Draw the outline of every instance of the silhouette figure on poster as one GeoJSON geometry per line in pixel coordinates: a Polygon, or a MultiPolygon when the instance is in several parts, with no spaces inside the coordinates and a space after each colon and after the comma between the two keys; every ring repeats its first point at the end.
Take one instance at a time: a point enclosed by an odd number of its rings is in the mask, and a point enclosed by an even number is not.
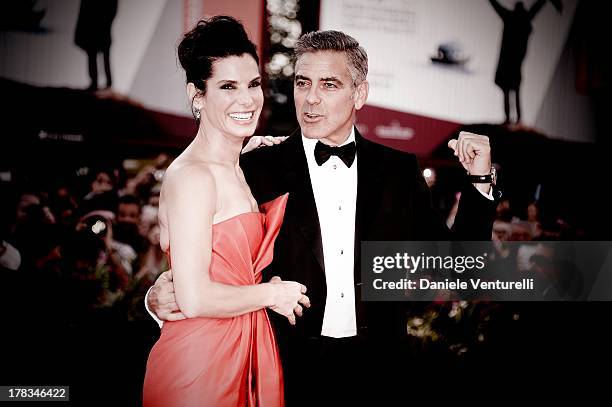
{"type": "MultiPolygon", "coordinates": [[[[531,22],[548,0],[538,0],[527,10],[521,0],[517,2],[513,10],[505,8],[496,0],[489,0],[494,9],[503,21],[504,26],[499,59],[495,77],[495,84],[500,87],[504,94],[505,125],[511,123],[510,95],[512,91],[514,97],[516,117],[515,123],[519,123],[521,119],[520,92],[520,84],[522,79],[521,70],[522,64],[526,54],[528,44],[528,40],[532,30],[531,22]]],[[[558,11],[562,11],[562,4],[560,0],[550,1],[558,11]]]]}
{"type": "Polygon", "coordinates": [[[106,79],[106,88],[112,87],[112,79],[110,63],[111,29],[112,24],[117,12],[118,0],[81,0],[80,10],[77,24],[75,32],[75,44],[87,53],[88,61],[88,70],[91,82],[87,90],[94,90],[98,89],[98,80],[97,57],[100,52],[103,56],[104,68],[106,79]]]}

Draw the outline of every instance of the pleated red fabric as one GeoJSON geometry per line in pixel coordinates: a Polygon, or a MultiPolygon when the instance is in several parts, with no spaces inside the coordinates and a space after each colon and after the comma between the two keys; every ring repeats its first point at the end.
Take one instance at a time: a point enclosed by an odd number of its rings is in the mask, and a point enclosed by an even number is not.
{"type": "MultiPolygon", "coordinates": [[[[164,323],[160,337],[152,349],[148,359],[143,392],[143,403],[145,407],[177,406],[191,407],[200,406],[284,406],[282,368],[275,336],[266,309],[231,318],[196,318],[164,323]]],[[[212,258],[209,271],[211,280],[232,285],[249,285],[261,283],[261,271],[272,262],[274,242],[279,232],[288,198],[287,193],[259,207],[261,212],[244,213],[213,225],[212,244],[212,258]]]]}

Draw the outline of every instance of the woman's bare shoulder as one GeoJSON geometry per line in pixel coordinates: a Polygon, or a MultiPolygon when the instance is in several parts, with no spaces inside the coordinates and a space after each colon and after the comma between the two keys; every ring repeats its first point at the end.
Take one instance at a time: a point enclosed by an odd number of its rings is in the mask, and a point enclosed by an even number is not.
{"type": "Polygon", "coordinates": [[[190,176],[207,177],[212,176],[211,165],[204,161],[191,159],[186,157],[184,158],[180,157],[173,161],[167,169],[165,174],[170,178],[179,178],[185,176],[192,175],[190,176]]]}
{"type": "Polygon", "coordinates": [[[195,188],[197,190],[215,188],[215,180],[209,164],[200,160],[192,160],[186,159],[180,160],[176,159],[166,170],[162,184],[162,195],[164,191],[173,190],[181,190],[195,188]]]}

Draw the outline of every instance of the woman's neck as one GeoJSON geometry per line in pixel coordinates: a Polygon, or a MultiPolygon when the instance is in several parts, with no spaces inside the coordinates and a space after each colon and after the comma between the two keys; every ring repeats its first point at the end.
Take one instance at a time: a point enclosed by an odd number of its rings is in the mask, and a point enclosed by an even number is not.
{"type": "Polygon", "coordinates": [[[239,162],[239,158],[242,150],[242,139],[237,137],[224,134],[217,129],[200,126],[197,134],[191,146],[194,152],[198,157],[210,162],[231,166],[237,166],[239,162]]]}

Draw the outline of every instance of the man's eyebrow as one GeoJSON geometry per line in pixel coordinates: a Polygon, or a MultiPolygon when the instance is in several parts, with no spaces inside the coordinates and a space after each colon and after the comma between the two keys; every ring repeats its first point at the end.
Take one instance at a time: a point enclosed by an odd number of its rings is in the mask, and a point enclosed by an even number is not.
{"type": "MultiPolygon", "coordinates": [[[[344,85],[343,81],[339,78],[334,76],[330,76],[328,77],[324,77],[319,79],[319,82],[332,82],[337,84],[340,86],[344,85]]],[[[295,76],[295,80],[301,80],[312,81],[311,79],[303,75],[297,75],[295,76]]]]}
{"type": "Polygon", "coordinates": [[[343,84],[342,80],[339,78],[332,76],[330,77],[321,78],[321,81],[326,82],[335,82],[341,84],[343,84]]]}

